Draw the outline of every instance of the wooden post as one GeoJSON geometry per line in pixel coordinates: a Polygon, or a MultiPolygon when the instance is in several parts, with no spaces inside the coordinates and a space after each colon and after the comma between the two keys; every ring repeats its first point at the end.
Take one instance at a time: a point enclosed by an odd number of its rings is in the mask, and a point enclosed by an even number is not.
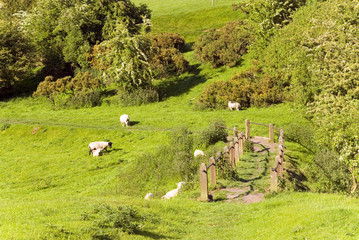
{"type": "Polygon", "coordinates": [[[246,139],[250,139],[250,123],[249,119],[246,119],[245,122],[245,127],[246,131],[245,135],[246,139]]]}
{"type": "Polygon", "coordinates": [[[234,143],[232,142],[230,142],[230,162],[232,166],[235,166],[235,154],[234,143]]]}
{"type": "Polygon", "coordinates": [[[237,127],[234,127],[234,137],[238,137],[238,131],[237,127]]]}
{"type": "Polygon", "coordinates": [[[210,184],[212,185],[216,185],[216,163],[214,157],[211,157],[209,161],[210,164],[212,164],[209,169],[210,171],[210,184]]]}
{"type": "Polygon", "coordinates": [[[272,123],[270,123],[269,126],[269,143],[273,143],[274,141],[274,128],[272,123]]]}
{"type": "Polygon", "coordinates": [[[225,162],[230,162],[229,154],[230,152],[228,146],[225,146],[223,152],[224,150],[223,155],[222,161],[223,160],[225,162]]]}
{"type": "Polygon", "coordinates": [[[243,141],[244,135],[244,134],[242,131],[239,135],[239,140],[238,138],[239,144],[239,154],[242,155],[243,153],[243,145],[244,139],[243,141]]]}
{"type": "Polygon", "coordinates": [[[235,158],[235,162],[239,162],[239,141],[237,137],[234,138],[234,142],[235,158]]]}
{"type": "Polygon", "coordinates": [[[284,147],[284,133],[283,129],[280,129],[279,144],[283,145],[284,147]]]}
{"type": "Polygon", "coordinates": [[[276,170],[277,174],[277,176],[283,177],[283,163],[281,162],[281,158],[278,154],[275,159],[275,165],[279,164],[278,165],[278,166],[276,170]]]}
{"type": "Polygon", "coordinates": [[[208,183],[207,172],[207,168],[205,163],[202,163],[200,167],[200,186],[201,194],[200,199],[203,201],[208,201],[208,183]]]}
{"type": "Polygon", "coordinates": [[[271,190],[277,192],[278,190],[278,184],[277,173],[276,171],[271,169],[271,190]]]}
{"type": "Polygon", "coordinates": [[[214,6],[214,0],[212,0],[212,6],[214,6]]]}
{"type": "MultiPolygon", "coordinates": [[[[225,162],[224,164],[223,159],[222,157],[220,160],[220,166],[222,174],[224,173],[224,166],[225,162]]],[[[219,150],[216,154],[216,159],[219,159],[221,156],[222,154],[219,150]]]]}

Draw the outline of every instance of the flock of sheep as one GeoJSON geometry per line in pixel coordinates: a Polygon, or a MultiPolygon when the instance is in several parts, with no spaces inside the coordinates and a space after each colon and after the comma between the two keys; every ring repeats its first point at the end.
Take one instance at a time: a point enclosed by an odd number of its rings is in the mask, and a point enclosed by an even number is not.
{"type": "MultiPolygon", "coordinates": [[[[96,142],[91,142],[88,147],[89,147],[89,155],[92,153],[94,157],[102,155],[105,149],[108,153],[107,147],[112,148],[112,142],[98,141],[96,142]]],[[[168,199],[176,197],[182,188],[185,183],[186,182],[180,182],[177,184],[177,188],[172,190],[168,192],[163,196],[162,195],[161,199],[168,199]]],[[[130,120],[129,115],[125,114],[124,114],[120,116],[120,121],[122,126],[126,126],[126,127],[130,126],[130,120]]],[[[235,110],[233,109],[239,110],[241,105],[237,102],[233,102],[229,101],[228,106],[230,110],[235,110]]],[[[203,157],[205,153],[201,150],[197,149],[194,153],[194,157],[203,157]]],[[[145,200],[149,200],[153,198],[155,196],[151,193],[149,193],[145,196],[145,200]]]]}

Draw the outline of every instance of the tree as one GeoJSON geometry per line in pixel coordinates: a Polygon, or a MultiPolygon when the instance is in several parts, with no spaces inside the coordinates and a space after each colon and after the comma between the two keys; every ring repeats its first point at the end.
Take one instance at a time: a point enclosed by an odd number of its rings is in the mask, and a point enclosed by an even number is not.
{"type": "Polygon", "coordinates": [[[0,92],[0,97],[2,97],[13,92],[14,90],[13,88],[15,83],[23,80],[28,77],[36,59],[31,45],[29,43],[28,39],[26,39],[15,24],[10,22],[6,22],[5,24],[0,26],[0,92]]]}
{"type": "Polygon", "coordinates": [[[144,19],[150,18],[150,10],[144,5],[136,6],[128,0],[103,0],[99,1],[95,0],[70,0],[66,1],[58,0],[39,0],[36,5],[33,11],[24,18],[24,26],[31,37],[46,66],[70,73],[77,68],[81,68],[85,69],[90,67],[90,62],[89,58],[94,46],[110,38],[108,33],[115,29],[118,23],[121,21],[130,34],[138,34],[140,30],[140,25],[144,19]]]}
{"type": "MultiPolygon", "coordinates": [[[[106,84],[108,85],[115,84],[118,88],[126,90],[132,90],[138,88],[144,88],[152,83],[151,82],[152,76],[148,61],[149,61],[150,49],[151,44],[149,39],[142,35],[132,35],[130,31],[123,22],[118,22],[112,32],[108,32],[109,38],[94,47],[92,67],[100,71],[106,84]]],[[[146,30],[146,23],[142,28],[146,30]]]]}

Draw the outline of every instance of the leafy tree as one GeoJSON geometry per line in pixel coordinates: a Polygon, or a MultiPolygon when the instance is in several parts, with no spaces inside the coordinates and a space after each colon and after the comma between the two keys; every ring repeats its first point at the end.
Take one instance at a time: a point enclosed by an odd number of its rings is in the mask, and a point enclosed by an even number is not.
{"type": "Polygon", "coordinates": [[[138,88],[144,88],[151,84],[152,75],[150,70],[148,57],[150,53],[150,40],[142,35],[131,35],[130,31],[122,22],[118,22],[109,39],[102,42],[94,47],[92,66],[101,72],[105,83],[108,85],[114,84],[121,89],[130,90],[138,88]]]}
{"type": "Polygon", "coordinates": [[[30,76],[32,69],[36,60],[32,47],[27,38],[20,32],[18,27],[13,23],[7,22],[0,26],[0,92],[0,96],[4,96],[13,92],[15,83],[23,80],[30,76]]]}
{"type": "Polygon", "coordinates": [[[87,0],[83,1],[77,0],[70,0],[66,1],[56,0],[39,0],[31,13],[26,16],[23,22],[28,34],[32,37],[39,53],[48,67],[55,67],[64,70],[71,70],[78,67],[85,68],[90,68],[89,59],[93,46],[111,37],[111,32],[117,28],[118,22],[121,22],[128,30],[130,34],[138,34],[141,28],[140,24],[144,22],[144,18],[150,18],[150,12],[145,5],[136,6],[128,0],[123,0],[119,1],[113,0],[104,0],[100,1],[92,0],[87,0]],[[65,65],[69,63],[72,65],[65,65]]]}

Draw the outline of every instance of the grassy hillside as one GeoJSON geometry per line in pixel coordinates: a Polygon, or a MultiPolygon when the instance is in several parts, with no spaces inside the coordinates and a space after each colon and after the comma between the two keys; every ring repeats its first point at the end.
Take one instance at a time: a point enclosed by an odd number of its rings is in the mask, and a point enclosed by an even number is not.
{"type": "MultiPolygon", "coordinates": [[[[266,108],[252,108],[239,111],[219,110],[195,110],[194,103],[206,85],[214,81],[229,79],[233,74],[248,64],[248,59],[244,61],[244,65],[231,69],[224,67],[213,70],[207,65],[200,65],[193,57],[193,52],[187,52],[186,57],[198,71],[155,83],[168,94],[162,102],[132,107],[106,106],[74,110],[54,110],[50,103],[38,101],[31,98],[15,99],[0,103],[0,165],[0,239],[108,239],[102,230],[114,231],[104,226],[121,214],[109,208],[132,206],[142,218],[140,229],[133,234],[119,232],[117,239],[327,239],[357,239],[359,210],[356,198],[337,195],[306,193],[286,193],[268,195],[264,201],[248,205],[237,202],[216,201],[211,203],[204,203],[196,200],[199,195],[197,183],[193,181],[176,200],[162,201],[160,197],[182,179],[172,179],[167,182],[143,183],[151,187],[156,199],[144,202],[145,189],[127,189],[126,194],[121,190],[125,183],[121,175],[130,171],[136,161],[157,151],[160,146],[168,144],[172,133],[180,126],[188,127],[195,135],[218,119],[223,119],[228,126],[243,130],[245,119],[261,123],[272,123],[277,127],[287,127],[293,124],[307,124],[300,111],[288,103],[266,108]],[[97,140],[113,141],[113,149],[97,159],[88,155],[88,143],[97,140]],[[129,128],[122,128],[118,118],[125,113],[129,114],[133,125],[129,128]]],[[[213,8],[210,1],[137,1],[147,4],[153,11],[153,32],[175,31],[185,36],[187,41],[193,42],[203,30],[224,25],[225,21],[237,19],[239,12],[233,12],[229,0],[216,1],[213,8]]],[[[287,160],[300,167],[312,159],[310,152],[298,144],[286,141],[287,160]]],[[[258,172],[259,167],[249,161],[239,165],[241,175],[258,172]],[[247,169],[240,169],[247,165],[247,169]]],[[[252,126],[252,135],[267,136],[267,129],[260,126],[252,126]]],[[[264,180],[258,181],[255,187],[263,191],[269,187],[267,174],[264,180]]],[[[137,169],[139,176],[146,169],[137,169]]],[[[225,143],[221,142],[217,146],[223,147],[225,143]]],[[[207,147],[206,153],[214,150],[207,147]]],[[[149,157],[146,161],[155,161],[149,157]]]]}

